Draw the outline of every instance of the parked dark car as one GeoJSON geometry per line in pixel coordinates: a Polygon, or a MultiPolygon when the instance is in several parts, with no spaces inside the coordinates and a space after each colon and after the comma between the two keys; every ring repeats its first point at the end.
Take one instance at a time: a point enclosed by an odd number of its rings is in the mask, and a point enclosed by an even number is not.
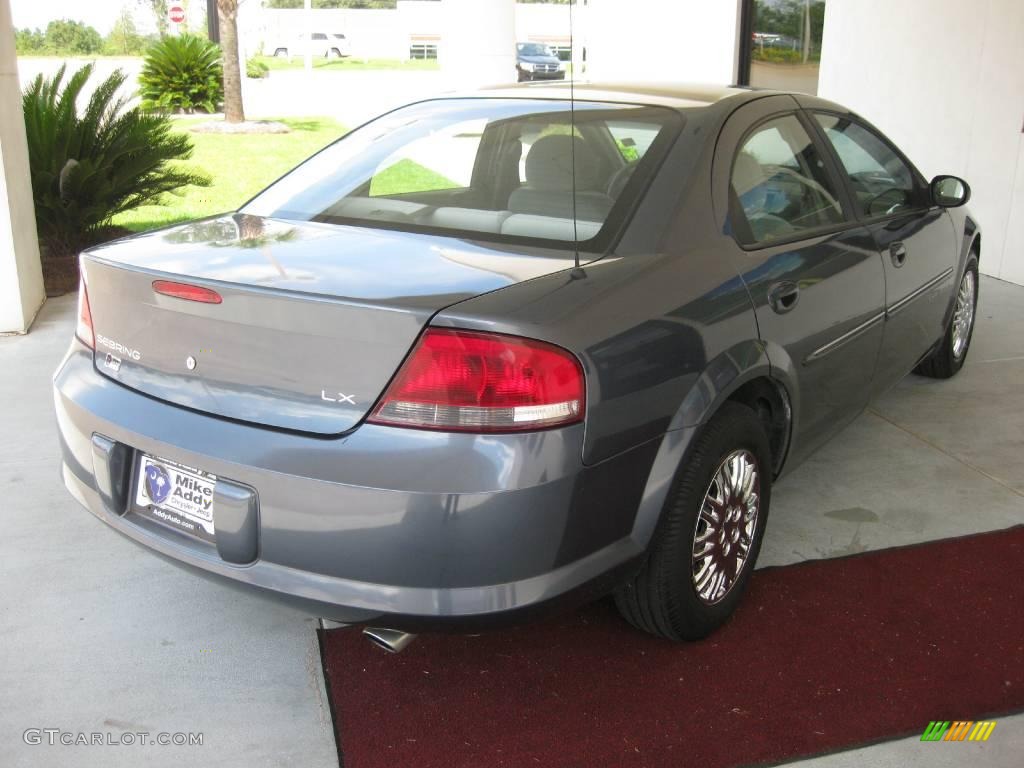
{"type": "Polygon", "coordinates": [[[964,208],[970,189],[960,178],[939,176],[929,182],[873,125],[839,105],[810,96],[724,88],[577,85],[572,105],[568,88],[515,87],[412,104],[368,124],[323,150],[233,213],[99,245],[83,254],[78,328],[53,383],[65,482],[72,495],[110,527],[173,561],[277,597],[324,618],[379,627],[393,649],[419,628],[468,628],[526,617],[612,593],[624,617],[643,630],[675,640],[705,637],[734,611],[757,559],[775,482],[910,371],[937,378],[954,376],[966,359],[975,318],[981,233],[964,208]]]}
{"type": "Polygon", "coordinates": [[[539,80],[564,80],[566,73],[565,63],[545,44],[532,42],[516,43],[516,68],[519,82],[539,80]]]}

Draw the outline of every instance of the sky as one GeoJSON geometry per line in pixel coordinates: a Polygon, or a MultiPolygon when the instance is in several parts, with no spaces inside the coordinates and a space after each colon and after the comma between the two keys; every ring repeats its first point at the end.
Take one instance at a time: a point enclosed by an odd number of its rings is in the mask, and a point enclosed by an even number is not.
{"type": "MultiPolygon", "coordinates": [[[[132,10],[136,25],[140,32],[154,31],[155,27],[150,10],[139,6],[136,0],[11,0],[12,17],[15,28],[37,28],[44,29],[50,21],[65,18],[83,22],[97,29],[101,34],[107,35],[123,8],[127,7],[132,10]]],[[[193,0],[190,4],[205,7],[205,0],[193,0]]]]}

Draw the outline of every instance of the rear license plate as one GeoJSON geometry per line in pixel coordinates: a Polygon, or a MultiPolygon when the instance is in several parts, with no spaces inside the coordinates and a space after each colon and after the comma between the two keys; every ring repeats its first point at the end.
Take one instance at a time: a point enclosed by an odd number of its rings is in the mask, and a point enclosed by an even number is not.
{"type": "Polygon", "coordinates": [[[135,512],[170,527],[210,542],[215,542],[214,511],[214,490],[217,476],[163,459],[142,454],[139,462],[136,485],[135,512]]]}

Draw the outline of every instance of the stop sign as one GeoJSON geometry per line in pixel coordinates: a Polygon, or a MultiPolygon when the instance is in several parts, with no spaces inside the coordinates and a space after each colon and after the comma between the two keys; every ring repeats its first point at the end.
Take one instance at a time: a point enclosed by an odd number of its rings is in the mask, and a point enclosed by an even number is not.
{"type": "Polygon", "coordinates": [[[185,21],[186,17],[185,9],[181,6],[176,5],[169,7],[168,14],[169,19],[172,23],[179,24],[185,21]]]}

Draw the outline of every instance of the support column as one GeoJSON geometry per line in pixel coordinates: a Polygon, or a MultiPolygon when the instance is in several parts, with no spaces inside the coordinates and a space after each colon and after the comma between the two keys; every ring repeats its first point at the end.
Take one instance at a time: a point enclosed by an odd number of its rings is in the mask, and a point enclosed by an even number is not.
{"type": "Polygon", "coordinates": [[[441,69],[453,87],[470,88],[481,85],[516,82],[515,49],[516,37],[514,0],[442,0],[442,33],[438,52],[441,69]]]}
{"type": "Polygon", "coordinates": [[[729,84],[735,82],[740,34],[740,0],[632,0],[589,0],[588,4],[575,3],[578,41],[587,46],[586,78],[594,80],[628,80],[729,84]]]}
{"type": "Polygon", "coordinates": [[[14,34],[9,0],[0,0],[0,333],[26,333],[45,298],[29,171],[26,136],[14,44],[14,34]]]}

